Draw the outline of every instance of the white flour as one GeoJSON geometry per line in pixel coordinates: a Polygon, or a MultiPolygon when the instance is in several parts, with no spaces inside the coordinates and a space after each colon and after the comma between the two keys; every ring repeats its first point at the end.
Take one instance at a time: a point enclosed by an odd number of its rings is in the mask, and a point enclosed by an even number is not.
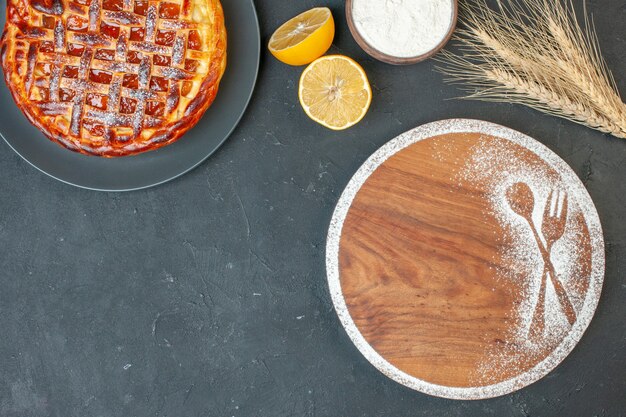
{"type": "Polygon", "coordinates": [[[434,49],[438,44],[444,40],[452,24],[453,10],[453,0],[354,0],[352,8],[353,19],[357,30],[368,44],[375,49],[387,55],[402,58],[409,58],[422,55],[434,49]]]}

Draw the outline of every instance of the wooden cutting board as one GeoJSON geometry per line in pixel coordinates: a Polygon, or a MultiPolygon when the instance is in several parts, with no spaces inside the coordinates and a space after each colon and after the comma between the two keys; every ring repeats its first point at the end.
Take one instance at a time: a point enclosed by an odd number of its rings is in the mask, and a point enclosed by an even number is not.
{"type": "Polygon", "coordinates": [[[459,399],[481,399],[507,394],[538,380],[559,364],[577,344],[592,318],[600,296],[604,273],[604,244],[599,218],[588,192],[569,166],[541,143],[511,129],[481,121],[456,119],[431,123],[405,133],[381,148],[359,169],[340,198],[329,229],[327,245],[327,272],[334,305],[350,338],[370,362],[389,377],[406,386],[436,396],[459,399]]]}

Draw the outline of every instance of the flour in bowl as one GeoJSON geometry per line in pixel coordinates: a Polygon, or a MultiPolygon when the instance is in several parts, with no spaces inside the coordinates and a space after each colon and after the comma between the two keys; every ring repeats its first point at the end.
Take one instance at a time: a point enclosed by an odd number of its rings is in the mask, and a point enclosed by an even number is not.
{"type": "Polygon", "coordinates": [[[373,48],[386,55],[401,58],[411,58],[426,54],[436,48],[446,37],[451,27],[454,23],[454,0],[353,0],[352,11],[352,16],[356,29],[364,40],[373,48]]]}

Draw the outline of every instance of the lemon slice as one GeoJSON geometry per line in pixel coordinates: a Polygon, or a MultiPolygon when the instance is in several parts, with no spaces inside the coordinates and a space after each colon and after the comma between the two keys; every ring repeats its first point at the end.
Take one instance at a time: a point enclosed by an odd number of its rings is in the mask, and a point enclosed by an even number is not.
{"type": "Polygon", "coordinates": [[[302,74],[299,86],[299,99],[304,110],[310,118],[328,128],[335,130],[341,130],[349,128],[359,122],[366,114],[371,103],[372,95],[371,88],[366,73],[360,65],[348,57],[337,55],[329,55],[318,59],[309,65],[302,74]]]}
{"type": "Polygon", "coordinates": [[[295,66],[308,64],[321,56],[330,48],[335,34],[335,24],[330,10],[324,7],[309,10],[291,19],[278,28],[271,37],[268,46],[271,53],[279,60],[284,63],[295,66]]]}

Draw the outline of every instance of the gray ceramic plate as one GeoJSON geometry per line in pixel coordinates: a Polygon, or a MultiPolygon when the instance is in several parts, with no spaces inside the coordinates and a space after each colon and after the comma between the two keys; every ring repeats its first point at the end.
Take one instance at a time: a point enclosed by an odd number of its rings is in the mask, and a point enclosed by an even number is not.
{"type": "MultiPolygon", "coordinates": [[[[239,122],[250,100],[257,76],[260,56],[260,31],[253,0],[222,0],[228,32],[228,64],[216,100],[196,126],[177,142],[161,149],[134,156],[112,159],[81,155],[65,149],[47,139],[38,129],[31,125],[15,104],[2,78],[0,82],[0,134],[13,150],[39,170],[63,182],[83,188],[106,191],[125,191],[151,187],[171,180],[189,171],[204,161],[224,142],[239,122]]],[[[0,0],[1,26],[5,26],[6,0],[0,0]]]]}

